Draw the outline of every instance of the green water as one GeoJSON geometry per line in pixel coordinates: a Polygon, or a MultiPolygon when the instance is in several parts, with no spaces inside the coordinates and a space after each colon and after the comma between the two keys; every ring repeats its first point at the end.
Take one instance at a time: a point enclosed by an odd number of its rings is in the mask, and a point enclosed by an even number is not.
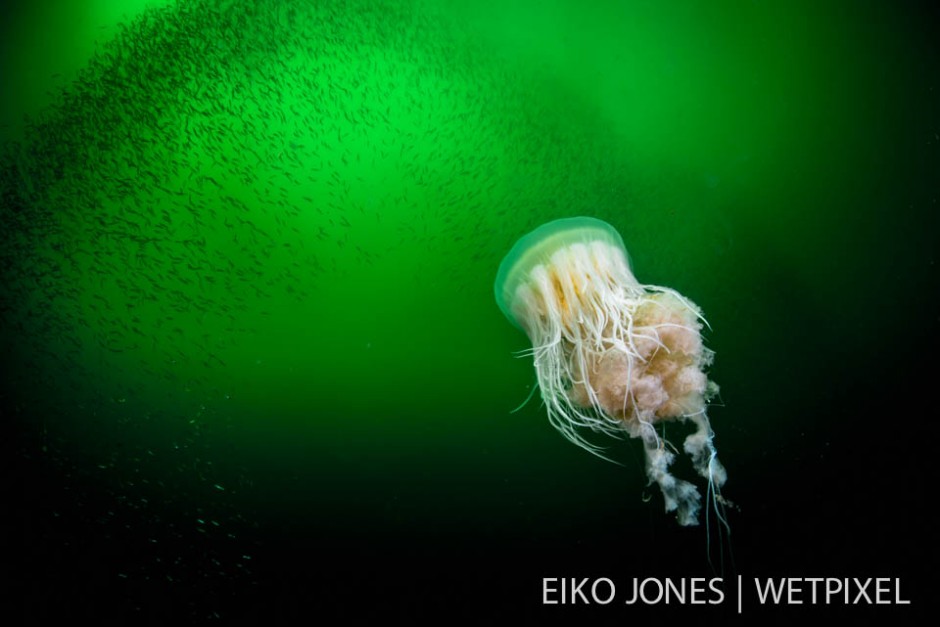
{"type": "Polygon", "coordinates": [[[706,574],[705,532],[679,529],[645,479],[637,442],[612,445],[622,467],[592,458],[552,431],[537,400],[513,414],[535,383],[530,360],[513,358],[528,342],[499,312],[491,291],[498,264],[519,236],[552,219],[589,214],[612,224],[622,234],[639,281],[673,287],[703,307],[722,397],[709,411],[729,483],[737,568],[762,575],[907,574],[917,542],[866,540],[889,525],[919,532],[928,465],[890,435],[922,420],[929,374],[913,363],[936,338],[937,149],[940,130],[936,52],[915,7],[804,3],[476,2],[189,2],[73,8],[38,5],[11,10],[2,68],[12,96],[4,104],[2,161],[4,413],[13,432],[17,518],[30,556],[54,554],[52,565],[26,567],[24,613],[37,613],[45,594],[79,598],[87,576],[109,593],[90,602],[98,616],[232,616],[236,597],[263,616],[279,588],[323,592],[323,614],[355,598],[339,571],[367,590],[407,590],[417,608],[464,600],[486,607],[482,581],[497,581],[497,602],[527,615],[538,610],[539,576],[618,573],[628,576],[706,574]],[[443,574],[418,585],[376,583],[388,552],[407,562],[412,551],[443,574]],[[890,512],[871,513],[871,494],[900,490],[890,512]],[[192,587],[214,591],[193,601],[192,587]]]}

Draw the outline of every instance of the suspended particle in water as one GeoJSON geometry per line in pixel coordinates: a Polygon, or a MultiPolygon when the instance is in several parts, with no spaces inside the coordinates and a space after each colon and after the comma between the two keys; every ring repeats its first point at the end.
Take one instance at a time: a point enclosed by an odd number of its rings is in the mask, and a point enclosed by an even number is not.
{"type": "Polygon", "coordinates": [[[640,284],[631,271],[624,242],[613,226],[594,218],[580,217],[549,222],[521,238],[501,262],[495,284],[496,302],[508,319],[527,333],[533,347],[523,353],[533,357],[540,392],[551,423],[572,443],[603,457],[600,447],[584,438],[587,432],[641,439],[645,452],[647,477],[664,494],[666,512],[675,512],[680,525],[696,525],[702,497],[693,483],[675,477],[669,469],[678,451],[658,429],[670,420],[690,423],[695,428],[682,445],[698,474],[707,481],[708,496],[723,524],[721,489],[727,474],[717,457],[712,431],[706,412],[708,400],[719,391],[704,373],[714,356],[703,344],[701,333],[705,319],[696,305],[671,288],[640,284]]]}

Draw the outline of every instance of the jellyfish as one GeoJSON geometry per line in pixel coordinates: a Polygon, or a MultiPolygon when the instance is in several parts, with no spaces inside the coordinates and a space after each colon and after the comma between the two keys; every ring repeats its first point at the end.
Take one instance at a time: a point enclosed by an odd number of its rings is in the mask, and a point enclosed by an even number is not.
{"type": "Polygon", "coordinates": [[[701,331],[707,323],[699,307],[671,288],[640,284],[633,275],[622,238],[612,226],[595,218],[579,217],[550,221],[520,239],[501,262],[495,282],[496,302],[508,319],[527,334],[533,348],[522,353],[533,358],[538,387],[551,424],[573,443],[604,458],[601,447],[585,437],[591,433],[641,439],[649,485],[656,484],[664,496],[666,512],[675,512],[679,525],[697,525],[702,498],[695,484],[675,477],[669,469],[679,452],[665,437],[665,425],[670,422],[690,423],[693,429],[681,445],[696,472],[707,481],[707,494],[720,521],[727,525],[722,514],[720,489],[726,480],[726,471],[719,461],[706,411],[708,401],[716,395],[719,387],[704,374],[715,354],[703,345],[701,331]]]}

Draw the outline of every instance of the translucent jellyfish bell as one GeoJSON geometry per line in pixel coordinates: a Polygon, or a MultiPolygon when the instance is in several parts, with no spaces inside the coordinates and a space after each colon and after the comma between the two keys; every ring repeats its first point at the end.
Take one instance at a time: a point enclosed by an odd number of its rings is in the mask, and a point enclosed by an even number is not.
{"type": "Polygon", "coordinates": [[[631,271],[623,240],[612,226],[594,218],[580,217],[551,221],[519,239],[501,263],[495,283],[496,302],[510,321],[528,334],[541,395],[551,422],[568,440],[597,455],[600,448],[583,437],[586,432],[640,438],[645,447],[647,476],[664,494],[666,511],[676,511],[680,525],[696,525],[701,496],[693,483],[675,478],[668,470],[677,452],[656,427],[664,422],[689,421],[695,429],[684,441],[683,449],[690,457],[696,472],[707,480],[709,496],[722,523],[720,489],[727,475],[719,462],[706,412],[707,402],[719,389],[704,374],[714,355],[702,343],[701,330],[705,321],[698,307],[673,289],[640,284],[631,271]]]}

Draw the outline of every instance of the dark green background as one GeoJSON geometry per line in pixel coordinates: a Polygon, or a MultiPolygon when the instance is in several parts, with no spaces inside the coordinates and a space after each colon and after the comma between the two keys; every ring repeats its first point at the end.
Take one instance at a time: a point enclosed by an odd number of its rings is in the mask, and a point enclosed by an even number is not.
{"type": "Polygon", "coordinates": [[[535,382],[530,361],[512,358],[527,340],[502,317],[491,295],[496,267],[515,239],[545,221],[581,214],[605,219],[621,231],[640,281],[674,287],[704,308],[721,399],[709,412],[726,469],[734,561],[721,550],[730,592],[732,576],[900,577],[910,608],[744,608],[747,621],[817,616],[899,622],[926,609],[929,580],[922,567],[933,478],[932,423],[938,313],[936,260],[940,91],[934,10],[908,3],[808,2],[463,2],[258,2],[103,3],[51,2],[5,4],[2,35],[3,353],[3,414],[9,427],[8,477],[13,616],[100,620],[304,620],[350,618],[569,620],[732,620],[734,595],[721,607],[542,608],[541,577],[608,576],[626,588],[632,577],[711,576],[704,528],[680,529],[645,481],[639,444],[618,442],[609,452],[624,465],[608,464],[572,446],[551,429],[537,401],[510,415],[535,382]]]}

